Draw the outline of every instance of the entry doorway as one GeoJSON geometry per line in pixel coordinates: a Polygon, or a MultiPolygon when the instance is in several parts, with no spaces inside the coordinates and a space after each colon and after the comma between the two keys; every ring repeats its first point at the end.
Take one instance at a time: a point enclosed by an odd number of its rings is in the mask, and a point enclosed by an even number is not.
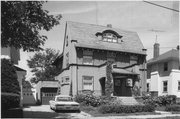
{"type": "Polygon", "coordinates": [[[129,97],[132,96],[132,91],[130,86],[129,88],[126,84],[126,78],[115,78],[113,79],[114,81],[114,88],[113,95],[116,96],[125,96],[129,97]]]}

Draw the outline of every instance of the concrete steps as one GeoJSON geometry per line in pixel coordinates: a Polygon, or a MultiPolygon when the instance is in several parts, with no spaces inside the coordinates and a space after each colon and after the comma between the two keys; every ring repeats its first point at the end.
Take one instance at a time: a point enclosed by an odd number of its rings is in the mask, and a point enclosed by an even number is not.
{"type": "Polygon", "coordinates": [[[133,97],[116,97],[116,99],[118,102],[119,100],[121,104],[124,105],[139,105],[140,103],[136,101],[137,100],[133,97]]]}

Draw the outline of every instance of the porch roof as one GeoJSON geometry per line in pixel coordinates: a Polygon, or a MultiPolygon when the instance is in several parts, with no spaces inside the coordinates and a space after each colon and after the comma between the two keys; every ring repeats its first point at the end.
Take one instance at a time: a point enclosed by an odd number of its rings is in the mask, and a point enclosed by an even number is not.
{"type": "Polygon", "coordinates": [[[140,75],[138,74],[137,73],[126,70],[125,69],[113,68],[112,71],[112,73],[118,73],[123,74],[136,75],[140,75]]]}

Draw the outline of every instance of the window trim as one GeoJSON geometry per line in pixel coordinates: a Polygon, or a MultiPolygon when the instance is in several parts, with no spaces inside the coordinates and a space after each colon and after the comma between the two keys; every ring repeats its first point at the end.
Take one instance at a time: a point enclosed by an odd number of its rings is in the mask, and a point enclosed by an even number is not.
{"type": "Polygon", "coordinates": [[[94,65],[93,55],[93,51],[87,50],[83,50],[83,53],[82,64],[87,65],[94,65]],[[89,63],[85,63],[85,58],[89,59],[88,58],[90,59],[90,57],[92,61],[89,63]]]}
{"type": "Polygon", "coordinates": [[[82,78],[82,90],[85,91],[94,91],[94,76],[83,75],[82,78]],[[84,77],[91,77],[92,79],[92,90],[90,90],[84,89],[84,77]]]}

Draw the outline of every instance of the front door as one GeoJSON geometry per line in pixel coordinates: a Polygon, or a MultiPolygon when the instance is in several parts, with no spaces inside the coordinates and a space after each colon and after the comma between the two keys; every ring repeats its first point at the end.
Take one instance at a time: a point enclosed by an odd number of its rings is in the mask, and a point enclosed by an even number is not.
{"type": "Polygon", "coordinates": [[[114,90],[113,95],[116,96],[132,96],[132,94],[131,87],[126,86],[126,78],[114,78],[114,90]]]}

